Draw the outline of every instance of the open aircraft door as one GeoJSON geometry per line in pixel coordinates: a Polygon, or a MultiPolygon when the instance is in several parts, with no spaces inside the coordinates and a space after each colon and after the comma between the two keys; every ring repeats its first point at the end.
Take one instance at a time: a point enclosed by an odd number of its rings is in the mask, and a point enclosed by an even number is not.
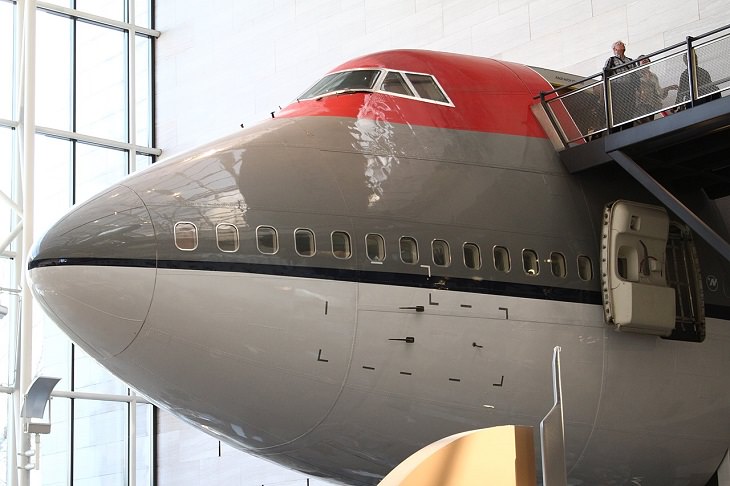
{"type": "Polygon", "coordinates": [[[608,205],[604,212],[601,255],[602,275],[602,292],[606,323],[613,324],[617,330],[669,337],[675,329],[675,290],[667,283],[666,260],[666,250],[670,224],[669,217],[665,209],[660,207],[620,200],[608,205]]]}

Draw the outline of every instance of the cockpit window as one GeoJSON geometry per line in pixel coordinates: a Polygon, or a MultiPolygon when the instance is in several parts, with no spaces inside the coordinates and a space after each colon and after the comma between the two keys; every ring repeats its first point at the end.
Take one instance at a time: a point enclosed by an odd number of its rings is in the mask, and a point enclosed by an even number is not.
{"type": "Polygon", "coordinates": [[[391,70],[369,69],[357,69],[328,74],[298,98],[298,100],[311,99],[317,99],[327,95],[332,95],[356,91],[366,91],[371,92],[378,91],[419,100],[454,106],[434,76],[428,74],[391,70]]]}
{"type": "Polygon", "coordinates": [[[379,91],[406,97],[416,98],[415,99],[454,106],[448,98],[433,75],[389,70],[383,79],[379,87],[379,91]]]}
{"type": "Polygon", "coordinates": [[[449,103],[449,101],[438,85],[433,77],[429,75],[409,73],[406,73],[406,76],[420,97],[423,98],[442,103],[449,103]]]}
{"type": "Polygon", "coordinates": [[[390,71],[386,76],[381,86],[381,90],[388,92],[395,93],[408,96],[414,96],[413,93],[406,83],[400,72],[390,71]]]}
{"type": "Polygon", "coordinates": [[[357,91],[368,90],[372,90],[381,70],[354,70],[328,74],[297,99],[309,99],[321,97],[327,94],[334,94],[353,90],[357,91]]]}

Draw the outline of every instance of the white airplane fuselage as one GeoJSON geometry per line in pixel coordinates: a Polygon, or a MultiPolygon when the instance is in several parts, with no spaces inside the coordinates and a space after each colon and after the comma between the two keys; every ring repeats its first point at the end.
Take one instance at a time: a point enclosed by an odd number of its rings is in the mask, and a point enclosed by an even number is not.
{"type": "MultiPolygon", "coordinates": [[[[582,177],[568,175],[528,107],[536,93],[550,87],[530,68],[463,56],[413,51],[396,51],[357,59],[338,69],[385,69],[434,74],[450,100],[435,103],[377,90],[353,90],[294,103],[274,119],[150,167],[75,208],[37,242],[29,266],[35,295],[57,324],[105,367],[165,408],[230,444],[305,472],[352,484],[373,485],[408,455],[432,441],[465,430],[506,424],[537,425],[552,404],[551,356],[555,345],[561,348],[567,467],[571,484],[706,485],[730,446],[730,337],[727,265],[700,243],[701,270],[715,280],[705,289],[706,335],[701,343],[617,331],[605,322],[599,282],[602,206],[620,199],[656,204],[629,176],[610,170],[582,177]],[[553,267],[561,257],[565,268],[553,267]]],[[[713,202],[696,196],[694,210],[712,215],[713,202]]]]}

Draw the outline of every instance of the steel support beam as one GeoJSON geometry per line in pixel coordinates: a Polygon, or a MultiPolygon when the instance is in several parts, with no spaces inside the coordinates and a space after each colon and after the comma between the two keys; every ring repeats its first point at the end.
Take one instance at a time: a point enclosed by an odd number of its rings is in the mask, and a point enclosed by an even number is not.
{"type": "Polygon", "coordinates": [[[22,221],[14,227],[8,235],[6,235],[4,239],[0,241],[0,252],[4,252],[17,237],[23,229],[23,223],[22,221]]]}
{"type": "Polygon", "coordinates": [[[730,244],[710,227],[643,169],[624,153],[618,149],[607,153],[614,160],[635,179],[692,229],[698,236],[704,240],[730,263],[730,244]]]}

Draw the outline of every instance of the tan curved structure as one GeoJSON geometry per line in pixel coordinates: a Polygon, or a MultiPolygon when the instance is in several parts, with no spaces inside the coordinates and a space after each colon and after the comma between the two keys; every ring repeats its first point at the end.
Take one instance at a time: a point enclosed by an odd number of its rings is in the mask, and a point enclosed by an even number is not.
{"type": "Polygon", "coordinates": [[[406,459],[381,481],[380,486],[482,486],[486,485],[505,486],[536,486],[536,475],[533,436],[533,431],[531,427],[509,425],[476,430],[453,435],[428,445],[406,459]]]}

